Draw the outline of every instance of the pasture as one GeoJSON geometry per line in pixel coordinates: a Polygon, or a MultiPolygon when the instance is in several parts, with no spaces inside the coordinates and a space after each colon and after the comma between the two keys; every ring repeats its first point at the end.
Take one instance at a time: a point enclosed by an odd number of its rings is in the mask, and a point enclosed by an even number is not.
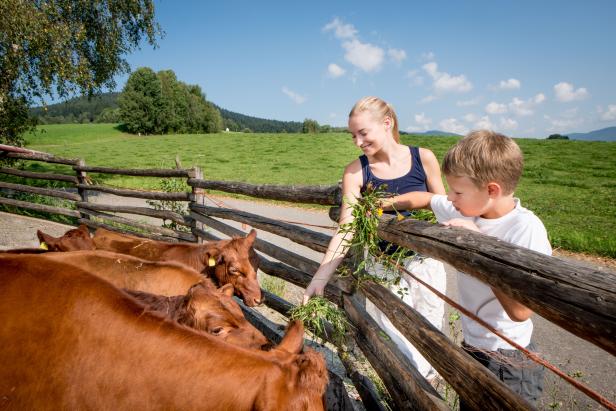
{"type": "MultiPolygon", "coordinates": [[[[71,125],[41,125],[37,133],[27,136],[27,147],[65,157],[79,157],[86,160],[87,165],[130,168],[173,167],[176,155],[180,158],[183,167],[198,166],[203,170],[205,179],[236,181],[255,183],[311,185],[318,184],[335,184],[341,177],[343,167],[360,154],[347,133],[311,134],[259,134],[229,133],[191,135],[135,136],[119,132],[113,124],[71,125]]],[[[524,206],[534,211],[545,222],[553,247],[616,258],[616,143],[525,139],[516,139],[525,154],[525,172],[516,193],[524,206]]],[[[454,137],[402,136],[402,142],[432,149],[440,161],[448,148],[457,141],[454,137]]],[[[158,180],[153,178],[149,187],[143,186],[143,178],[108,176],[104,183],[124,187],[157,188],[158,180]]],[[[39,171],[48,166],[36,165],[31,169],[39,171]]],[[[101,177],[93,175],[94,182],[101,177]]]]}

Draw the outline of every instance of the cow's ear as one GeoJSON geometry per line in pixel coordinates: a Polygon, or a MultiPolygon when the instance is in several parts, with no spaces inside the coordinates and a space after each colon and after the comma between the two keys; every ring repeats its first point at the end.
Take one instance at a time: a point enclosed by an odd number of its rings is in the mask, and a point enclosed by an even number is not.
{"type": "Polygon", "coordinates": [[[235,291],[234,287],[233,285],[229,283],[230,284],[226,284],[219,288],[218,291],[222,294],[227,295],[225,296],[231,297],[234,295],[235,291]]]}
{"type": "Polygon", "coordinates": [[[302,351],[303,347],[303,342],[304,330],[303,323],[298,320],[294,320],[289,322],[285,335],[280,343],[275,349],[281,349],[288,352],[292,354],[298,354],[302,351]]]}
{"type": "Polygon", "coordinates": [[[255,229],[252,229],[248,235],[245,238],[246,243],[245,244],[249,247],[251,247],[256,239],[257,233],[255,229]]]}
{"type": "Polygon", "coordinates": [[[222,255],[216,251],[211,251],[204,254],[204,264],[208,267],[214,267],[217,265],[221,264],[222,260],[222,255]]]}
{"type": "Polygon", "coordinates": [[[78,228],[79,230],[84,232],[85,233],[89,236],[89,230],[87,226],[88,225],[83,224],[80,224],[78,228]]]}

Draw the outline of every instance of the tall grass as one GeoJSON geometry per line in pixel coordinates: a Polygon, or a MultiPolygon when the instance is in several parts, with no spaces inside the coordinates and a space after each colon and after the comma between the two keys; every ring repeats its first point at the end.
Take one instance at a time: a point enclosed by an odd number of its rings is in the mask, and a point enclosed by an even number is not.
{"type": "MultiPolygon", "coordinates": [[[[147,168],[174,167],[176,154],[180,158],[184,167],[199,166],[207,179],[277,184],[335,184],[341,177],[344,166],[360,154],[347,133],[310,134],[262,134],[222,133],[206,135],[137,136],[121,133],[113,124],[72,125],[72,124],[40,126],[38,133],[26,137],[28,147],[66,157],[85,158],[87,165],[130,168],[147,168]]],[[[525,171],[516,193],[523,205],[533,211],[545,222],[553,246],[575,251],[616,257],[616,143],[525,139],[516,139],[525,154],[525,171]]],[[[402,142],[431,149],[439,160],[458,139],[454,137],[402,136],[402,142]]],[[[104,176],[93,174],[92,178],[108,184],[126,187],[156,188],[158,180],[120,176],[104,176]]],[[[40,165],[39,169],[54,166],[40,165]]]]}

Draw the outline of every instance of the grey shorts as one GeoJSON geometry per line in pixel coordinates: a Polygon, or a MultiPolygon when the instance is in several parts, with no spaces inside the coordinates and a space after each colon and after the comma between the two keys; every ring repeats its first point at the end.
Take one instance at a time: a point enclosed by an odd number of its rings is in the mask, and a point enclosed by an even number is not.
{"type": "MultiPolygon", "coordinates": [[[[487,368],[501,381],[513,391],[529,402],[532,405],[536,405],[537,400],[541,397],[543,390],[545,368],[528,359],[523,353],[517,350],[511,350],[499,349],[492,353],[479,350],[463,342],[462,347],[465,351],[487,368]]],[[[525,348],[530,351],[536,352],[536,345],[532,342],[525,348]]],[[[460,398],[460,411],[471,409],[465,405],[463,400],[460,398]]]]}

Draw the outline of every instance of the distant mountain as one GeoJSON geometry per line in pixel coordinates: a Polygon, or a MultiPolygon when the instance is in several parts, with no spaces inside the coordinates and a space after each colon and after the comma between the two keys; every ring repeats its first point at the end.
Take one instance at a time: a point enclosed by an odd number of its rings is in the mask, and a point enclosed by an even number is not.
{"type": "Polygon", "coordinates": [[[462,137],[461,135],[453,133],[437,130],[427,130],[429,131],[421,132],[406,132],[402,134],[406,134],[421,135],[442,136],[447,136],[462,137]]]}
{"type": "Polygon", "coordinates": [[[610,127],[596,130],[586,133],[573,133],[565,134],[572,140],[598,141],[616,141],[616,127],[610,127]]]}

